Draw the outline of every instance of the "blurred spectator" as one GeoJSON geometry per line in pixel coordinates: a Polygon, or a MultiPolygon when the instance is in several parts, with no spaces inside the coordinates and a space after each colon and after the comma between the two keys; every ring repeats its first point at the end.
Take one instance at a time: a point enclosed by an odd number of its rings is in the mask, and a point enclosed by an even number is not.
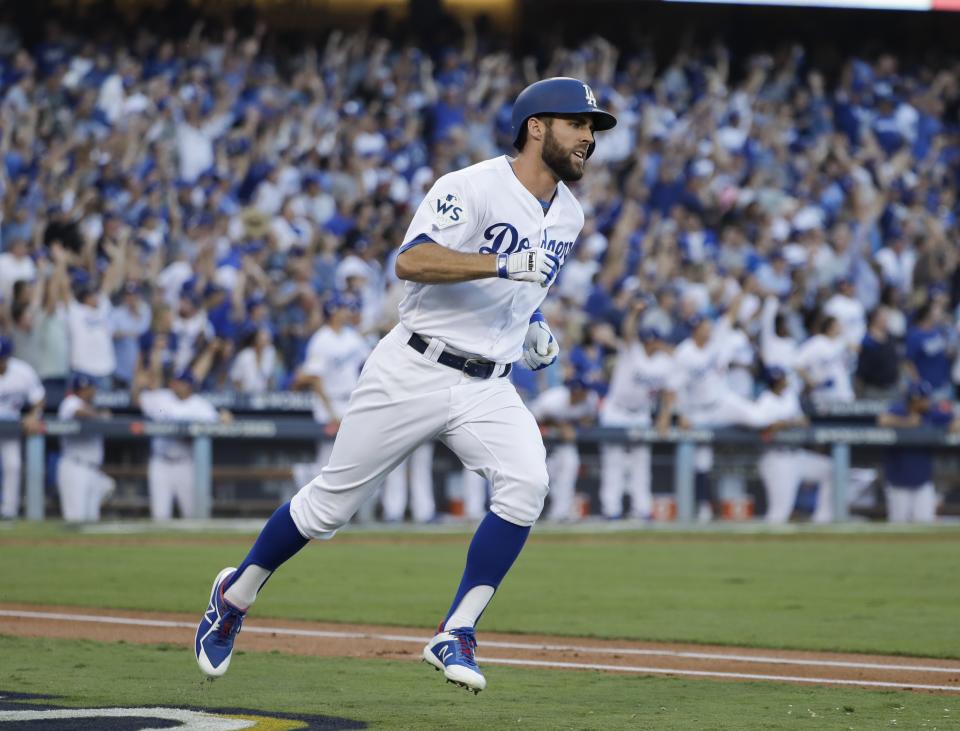
{"type": "MultiPolygon", "coordinates": [[[[57,483],[63,520],[70,522],[99,521],[102,502],[115,490],[115,481],[103,472],[104,442],[103,437],[95,436],[61,437],[61,454],[57,469],[57,483]]],[[[94,405],[97,379],[86,374],[75,373],[70,376],[69,393],[59,406],[57,418],[63,420],[83,420],[109,417],[109,412],[97,409],[94,405]]]]}
{"type": "MultiPolygon", "coordinates": [[[[812,53],[773,53],[690,42],[657,65],[646,41],[619,48],[598,37],[555,48],[542,61],[505,54],[486,32],[467,25],[462,43],[433,49],[365,32],[332,32],[322,42],[282,43],[261,27],[251,33],[205,21],[172,36],[159,25],[142,27],[132,45],[118,23],[99,26],[97,49],[50,25],[27,47],[10,35],[0,56],[15,72],[0,77],[0,329],[52,387],[74,368],[127,387],[137,360],[176,372],[204,360],[202,388],[231,387],[244,331],[270,330],[276,352],[276,388],[288,385],[306,358],[307,340],[322,322],[321,302],[338,295],[358,305],[361,336],[374,332],[389,302],[391,250],[430,181],[452,169],[510,150],[510,100],[533,77],[573,75],[587,80],[621,119],[617,128],[601,135],[578,191],[587,223],[544,307],[561,307],[571,334],[560,357],[602,394],[614,369],[614,336],[636,293],[656,297],[640,322],[676,343],[690,336],[685,324],[693,314],[716,315],[737,289],[746,290],[739,322],[764,365],[793,370],[801,350],[813,372],[823,365],[824,333],[804,330],[818,309],[837,318],[846,345],[860,347],[867,311],[881,304],[894,342],[906,336],[907,312],[936,288],[959,282],[956,178],[959,170],[953,99],[960,75],[949,60],[922,59],[891,76],[888,59],[838,52],[828,68],[812,53]],[[139,305],[126,293],[111,315],[110,299],[130,282],[141,287],[139,305]],[[64,275],[84,300],[70,304],[64,275]]],[[[848,400],[844,387],[858,361],[845,350],[843,370],[817,383],[817,395],[848,400]]],[[[526,384],[531,395],[552,383],[546,374],[526,384]]],[[[910,349],[917,374],[923,362],[916,335],[910,349]]],[[[952,333],[958,313],[951,311],[939,323],[952,333]]]]}
{"type": "Polygon", "coordinates": [[[898,389],[900,376],[900,361],[898,349],[888,331],[887,312],[882,308],[877,308],[869,314],[867,332],[862,342],[858,356],[856,374],[857,394],[865,399],[890,400],[898,389]]]}
{"type": "MultiPolygon", "coordinates": [[[[616,428],[650,428],[653,424],[653,415],[659,403],[658,429],[665,432],[672,412],[673,394],[666,389],[674,367],[669,348],[660,332],[652,328],[638,328],[638,321],[646,306],[642,300],[634,304],[625,318],[608,395],[600,407],[599,420],[600,426],[616,428]]],[[[649,520],[653,515],[651,449],[649,445],[605,443],[601,447],[601,475],[600,490],[601,512],[608,519],[620,518],[623,512],[623,497],[625,492],[630,495],[630,517],[649,520]]]]}
{"type": "MultiPolygon", "coordinates": [[[[758,468],[767,496],[767,507],[765,519],[768,523],[778,524],[788,522],[793,512],[798,491],[804,476],[801,469],[802,451],[791,447],[778,445],[765,450],[758,463],[758,468]]],[[[783,429],[805,425],[807,420],[803,413],[797,393],[790,385],[789,373],[775,365],[767,370],[769,389],[763,392],[755,403],[752,426],[764,430],[765,434],[772,435],[783,429]]]]}
{"type": "Polygon", "coordinates": [[[580,458],[577,445],[577,427],[590,426],[595,422],[599,398],[596,392],[582,379],[575,377],[566,381],[564,385],[554,387],[543,392],[531,404],[530,409],[548,438],[557,441],[548,449],[547,466],[550,482],[550,503],[547,513],[547,520],[566,521],[574,519],[575,491],[580,465],[580,458]]]}
{"type": "MultiPolygon", "coordinates": [[[[175,503],[182,518],[196,518],[195,483],[195,467],[192,440],[188,438],[156,437],[151,440],[151,455],[148,467],[148,486],[151,519],[165,522],[173,517],[175,503]]],[[[176,374],[170,379],[169,388],[160,388],[161,376],[157,371],[144,370],[138,373],[133,386],[132,400],[150,420],[166,422],[213,422],[230,420],[229,412],[218,412],[210,402],[194,392],[196,377],[189,369],[176,374]]]]}
{"type": "Polygon", "coordinates": [[[30,258],[28,242],[25,238],[19,236],[11,238],[4,252],[0,254],[0,299],[7,302],[12,301],[13,287],[16,282],[23,281],[33,281],[36,277],[36,267],[34,261],[30,258]]]}
{"type": "Polygon", "coordinates": [[[851,349],[859,349],[867,330],[866,313],[863,303],[855,297],[853,277],[842,277],[835,282],[836,293],[827,300],[823,308],[824,313],[836,319],[840,325],[844,341],[851,349]]]}
{"type": "Polygon", "coordinates": [[[151,307],[144,302],[140,286],[132,281],[124,285],[122,303],[111,312],[111,323],[116,362],[115,378],[120,385],[128,387],[132,384],[138,360],[140,339],[148,332],[152,319],[151,307]]]}
{"type": "Polygon", "coordinates": [[[385,478],[382,499],[382,518],[388,522],[399,522],[403,520],[409,499],[412,520],[417,523],[427,523],[435,518],[435,505],[433,471],[434,443],[429,441],[418,447],[385,478]]]}
{"type": "MultiPolygon", "coordinates": [[[[21,422],[25,433],[35,433],[40,429],[45,392],[37,374],[27,363],[13,356],[13,342],[8,338],[0,336],[0,419],[21,422]]],[[[0,470],[2,479],[0,501],[0,519],[15,519],[19,516],[21,491],[21,442],[19,437],[0,439],[0,470]]]]}
{"type": "MultiPolygon", "coordinates": [[[[896,446],[888,449],[885,465],[886,490],[888,517],[889,522],[912,522],[929,523],[935,520],[937,504],[937,494],[933,479],[933,450],[928,447],[916,447],[896,446]]],[[[923,426],[938,428],[948,428],[952,433],[960,429],[960,420],[954,417],[950,403],[934,400],[934,390],[930,384],[921,381],[912,383],[907,391],[906,399],[893,404],[887,413],[879,415],[878,426],[890,428],[911,428],[923,426]]]]}
{"type": "MultiPolygon", "coordinates": [[[[345,411],[352,392],[358,381],[362,366],[370,352],[370,346],[353,327],[358,312],[355,303],[334,295],[324,306],[326,322],[311,338],[308,344],[306,359],[293,381],[293,388],[310,390],[313,394],[313,415],[315,422],[328,426],[328,434],[334,434],[345,411]]],[[[333,440],[323,440],[318,443],[317,466],[322,468],[328,460],[333,440]]]]}
{"type": "Polygon", "coordinates": [[[796,366],[813,398],[825,402],[848,403],[855,399],[848,365],[848,349],[839,321],[832,316],[823,316],[819,323],[818,332],[802,344],[798,352],[796,366]]]}
{"type": "Polygon", "coordinates": [[[112,385],[112,377],[116,368],[116,359],[113,345],[111,320],[113,308],[110,298],[121,286],[125,274],[126,244],[107,244],[109,262],[98,290],[90,279],[81,279],[81,283],[76,286],[75,295],[70,297],[67,303],[67,319],[70,348],[70,366],[72,371],[85,373],[98,379],[98,386],[108,388],[112,385]]]}
{"type": "Polygon", "coordinates": [[[949,332],[943,322],[942,306],[939,302],[931,299],[926,302],[917,310],[914,323],[908,330],[906,340],[906,359],[905,366],[912,380],[926,382],[933,388],[932,396],[935,400],[952,399],[952,385],[950,379],[952,349],[949,332]]]}
{"type": "Polygon", "coordinates": [[[262,328],[248,332],[241,342],[239,352],[230,371],[230,380],[234,389],[239,392],[249,394],[262,394],[273,390],[277,364],[276,350],[272,343],[272,336],[269,330],[262,328]]]}

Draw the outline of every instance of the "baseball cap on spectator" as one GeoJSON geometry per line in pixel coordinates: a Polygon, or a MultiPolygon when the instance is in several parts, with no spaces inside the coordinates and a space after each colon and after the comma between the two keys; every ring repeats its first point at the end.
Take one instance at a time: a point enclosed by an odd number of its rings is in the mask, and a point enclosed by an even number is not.
{"type": "Polygon", "coordinates": [[[925,381],[916,381],[911,383],[908,388],[907,393],[908,398],[913,399],[925,399],[930,398],[933,392],[933,387],[929,382],[924,380],[925,381]]]}
{"type": "Polygon", "coordinates": [[[340,309],[348,309],[355,312],[360,310],[360,303],[356,298],[348,296],[343,293],[335,292],[324,302],[323,308],[325,316],[329,317],[334,312],[340,309]]]}
{"type": "Polygon", "coordinates": [[[0,335],[0,360],[4,360],[10,358],[13,354],[14,347],[12,339],[6,336],[0,335]]]}
{"type": "Polygon", "coordinates": [[[641,342],[651,342],[665,339],[662,333],[658,329],[651,327],[645,327],[639,331],[638,336],[641,342]]]}
{"type": "Polygon", "coordinates": [[[193,374],[191,368],[185,368],[175,372],[172,377],[172,380],[181,382],[191,386],[195,386],[196,382],[193,374]]]}
{"type": "Polygon", "coordinates": [[[261,240],[265,238],[269,232],[270,228],[270,221],[269,216],[256,208],[252,206],[244,209],[241,213],[241,219],[245,238],[252,239],[261,240]]]}
{"type": "Polygon", "coordinates": [[[180,295],[180,299],[189,302],[195,307],[199,307],[202,303],[202,298],[200,294],[194,290],[192,286],[185,285],[181,290],[180,295]]]}
{"type": "Polygon", "coordinates": [[[586,381],[581,376],[574,376],[564,381],[564,385],[571,390],[587,390],[590,388],[586,381]]]}
{"type": "Polygon", "coordinates": [[[370,270],[368,265],[358,257],[354,256],[347,256],[340,264],[336,270],[337,283],[339,288],[344,288],[348,279],[352,277],[360,277],[368,280],[370,274],[370,270]]]}
{"type": "Polygon", "coordinates": [[[771,385],[781,380],[786,378],[787,374],[783,368],[776,366],[771,366],[766,369],[766,379],[771,385]]]}
{"type": "Polygon", "coordinates": [[[76,392],[89,387],[96,386],[98,380],[93,376],[82,372],[74,371],[70,377],[68,386],[70,391],[76,392]]]}

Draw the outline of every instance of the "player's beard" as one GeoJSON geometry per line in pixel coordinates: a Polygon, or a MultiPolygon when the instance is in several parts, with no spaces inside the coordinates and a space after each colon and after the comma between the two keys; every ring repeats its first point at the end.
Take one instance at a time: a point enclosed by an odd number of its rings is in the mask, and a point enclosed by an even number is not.
{"type": "Polygon", "coordinates": [[[545,165],[551,169],[558,179],[564,182],[573,182],[582,178],[584,171],[583,163],[578,166],[574,161],[573,153],[575,148],[564,149],[557,141],[549,126],[547,126],[541,153],[541,157],[545,165]]]}

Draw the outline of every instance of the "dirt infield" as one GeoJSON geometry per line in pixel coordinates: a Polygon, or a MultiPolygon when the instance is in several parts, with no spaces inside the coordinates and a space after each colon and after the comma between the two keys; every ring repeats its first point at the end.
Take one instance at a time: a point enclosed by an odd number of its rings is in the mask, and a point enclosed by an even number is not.
{"type": "MultiPolygon", "coordinates": [[[[655,643],[511,634],[482,633],[477,657],[482,664],[655,675],[687,676],[733,680],[750,680],[905,689],[947,694],[960,693],[960,661],[850,654],[748,649],[714,646],[655,643]]],[[[182,644],[185,649],[191,645],[197,617],[191,615],[0,603],[0,634],[27,637],[44,637],[153,644],[182,644]]],[[[237,649],[253,651],[276,651],[302,655],[419,660],[420,652],[431,631],[426,629],[271,620],[257,617],[246,622],[237,649]]]]}

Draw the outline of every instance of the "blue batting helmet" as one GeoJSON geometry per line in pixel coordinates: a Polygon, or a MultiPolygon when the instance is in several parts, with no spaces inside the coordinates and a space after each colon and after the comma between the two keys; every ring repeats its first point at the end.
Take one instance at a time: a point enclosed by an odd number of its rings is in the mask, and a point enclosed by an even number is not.
{"type": "MultiPolygon", "coordinates": [[[[514,146],[518,145],[527,120],[531,117],[543,114],[589,114],[594,118],[594,132],[607,130],[615,126],[617,121],[613,115],[599,108],[596,97],[589,85],[577,79],[569,77],[553,77],[536,82],[525,88],[517,97],[513,105],[511,122],[514,146]]],[[[587,152],[587,157],[591,156],[596,144],[592,143],[587,152]]]]}
{"type": "Polygon", "coordinates": [[[0,359],[5,359],[11,357],[13,353],[13,343],[11,339],[0,334],[0,359]]]}

